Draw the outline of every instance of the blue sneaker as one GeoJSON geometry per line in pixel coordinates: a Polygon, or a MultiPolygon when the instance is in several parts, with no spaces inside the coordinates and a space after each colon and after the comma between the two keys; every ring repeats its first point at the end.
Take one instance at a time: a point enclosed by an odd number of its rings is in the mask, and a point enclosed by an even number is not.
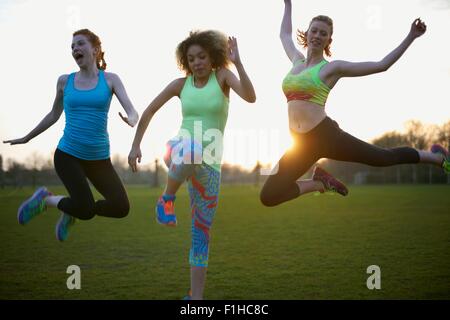
{"type": "Polygon", "coordinates": [[[443,160],[441,166],[443,169],[445,173],[450,174],[450,155],[449,151],[442,146],[438,144],[434,144],[431,148],[431,152],[436,154],[437,153],[442,155],[443,156],[443,160]]]}
{"type": "Polygon", "coordinates": [[[169,226],[175,226],[177,225],[177,221],[176,216],[174,212],[174,207],[175,195],[168,195],[164,194],[159,198],[155,209],[156,213],[156,218],[158,223],[169,226]]]}
{"type": "Polygon", "coordinates": [[[18,210],[17,217],[19,224],[23,225],[27,224],[30,220],[43,212],[48,208],[45,202],[45,197],[52,195],[45,187],[39,187],[32,196],[22,203],[18,210]]]}
{"type": "Polygon", "coordinates": [[[189,289],[187,295],[182,299],[184,300],[192,300],[192,291],[190,290],[189,289]]]}
{"type": "Polygon", "coordinates": [[[56,225],[55,231],[57,240],[61,241],[65,241],[68,238],[69,230],[74,224],[76,220],[75,218],[70,215],[63,212],[61,212],[61,216],[56,225]]]}

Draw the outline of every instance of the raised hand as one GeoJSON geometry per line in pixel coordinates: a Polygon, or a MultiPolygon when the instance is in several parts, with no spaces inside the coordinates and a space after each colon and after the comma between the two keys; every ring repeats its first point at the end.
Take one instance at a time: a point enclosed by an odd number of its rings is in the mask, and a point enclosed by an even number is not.
{"type": "Polygon", "coordinates": [[[238,47],[237,43],[237,39],[234,37],[229,37],[228,40],[228,56],[231,62],[233,62],[235,65],[241,63],[238,47]]]}
{"type": "Polygon", "coordinates": [[[411,26],[411,29],[409,34],[411,35],[413,39],[417,38],[423,35],[426,31],[426,24],[419,18],[418,18],[414,20],[411,26]]]}
{"type": "Polygon", "coordinates": [[[27,143],[29,140],[27,138],[23,137],[23,138],[8,140],[2,142],[5,143],[9,143],[10,145],[23,144],[27,143]]]}

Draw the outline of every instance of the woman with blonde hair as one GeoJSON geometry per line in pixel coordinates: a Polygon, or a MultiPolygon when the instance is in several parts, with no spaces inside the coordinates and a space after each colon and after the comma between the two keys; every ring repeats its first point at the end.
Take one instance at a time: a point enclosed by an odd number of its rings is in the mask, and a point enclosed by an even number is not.
{"type": "Polygon", "coordinates": [[[280,38],[286,54],[292,63],[292,68],[283,80],[283,90],[287,99],[290,131],[295,145],[281,157],[273,174],[269,176],[260,193],[261,202],[267,206],[275,206],[310,192],[334,191],[345,196],[349,192],[344,184],[318,166],[314,168],[312,179],[306,180],[299,180],[319,158],[328,158],[341,161],[358,162],[373,166],[389,166],[406,163],[430,163],[443,168],[446,172],[450,172],[449,152],[439,145],[433,145],[431,152],[418,150],[408,147],[385,149],[363,142],[340,129],[337,123],[328,117],[325,111],[325,105],[329,92],[341,78],[363,76],[386,71],[399,59],[415,39],[423,35],[426,30],[426,24],[419,19],[414,20],[406,37],[399,46],[378,62],[351,62],[339,60],[328,62],[323,55],[331,56],[330,46],[332,42],[333,24],[331,18],[321,15],[313,18],[306,32],[298,32],[299,43],[307,49],[306,57],[296,48],[292,39],[291,0],[285,0],[285,9],[280,32],[280,38]]]}

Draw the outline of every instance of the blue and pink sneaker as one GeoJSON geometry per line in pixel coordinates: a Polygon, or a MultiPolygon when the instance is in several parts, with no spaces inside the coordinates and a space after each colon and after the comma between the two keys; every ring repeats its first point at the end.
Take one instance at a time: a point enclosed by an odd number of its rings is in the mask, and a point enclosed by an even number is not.
{"type": "Polygon", "coordinates": [[[450,155],[449,151],[442,146],[438,144],[434,144],[431,148],[431,152],[436,154],[437,153],[442,155],[443,156],[443,160],[441,166],[446,174],[450,174],[450,155]]]}
{"type": "Polygon", "coordinates": [[[325,191],[333,191],[345,196],[349,193],[347,188],[342,182],[335,178],[330,174],[323,169],[317,166],[314,169],[312,179],[313,177],[313,180],[322,182],[323,185],[325,189],[325,191]]]}
{"type": "Polygon", "coordinates": [[[75,223],[76,219],[70,215],[63,212],[61,212],[61,215],[56,225],[55,232],[57,240],[61,241],[61,242],[66,240],[68,238],[69,230],[75,223]]]}
{"type": "Polygon", "coordinates": [[[156,213],[156,218],[158,223],[169,226],[175,226],[177,225],[177,221],[176,216],[174,212],[174,203],[176,196],[174,195],[170,195],[164,194],[159,198],[155,209],[156,213]]]}
{"type": "Polygon", "coordinates": [[[192,293],[191,289],[189,289],[187,294],[184,298],[183,296],[183,300],[192,300],[192,293]]]}
{"type": "Polygon", "coordinates": [[[44,187],[39,187],[32,196],[22,203],[18,210],[17,218],[20,225],[24,225],[28,223],[32,219],[43,212],[47,209],[47,204],[46,206],[45,198],[53,194],[44,187]]]}

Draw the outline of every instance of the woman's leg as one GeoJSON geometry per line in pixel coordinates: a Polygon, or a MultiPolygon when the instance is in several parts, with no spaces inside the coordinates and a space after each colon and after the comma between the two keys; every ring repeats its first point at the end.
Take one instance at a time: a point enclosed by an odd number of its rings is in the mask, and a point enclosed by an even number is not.
{"type": "Polygon", "coordinates": [[[65,213],[82,220],[88,220],[94,217],[94,206],[95,202],[87,180],[85,172],[81,160],[57,149],[54,155],[54,162],[55,170],[68,192],[70,197],[65,197],[59,200],[57,204],[57,208],[65,213]]]}
{"type": "Polygon", "coordinates": [[[158,200],[156,207],[157,221],[161,224],[169,226],[176,226],[177,222],[176,216],[174,210],[174,202],[176,198],[176,193],[183,182],[193,174],[195,169],[196,164],[192,161],[193,152],[194,148],[191,148],[192,142],[190,141],[173,139],[166,144],[166,152],[164,159],[168,169],[168,181],[164,192],[158,200]]]}
{"type": "Polygon", "coordinates": [[[329,138],[332,142],[331,147],[325,157],[336,160],[361,163],[373,166],[382,167],[395,165],[399,164],[418,163],[420,162],[420,154],[416,149],[409,147],[383,148],[367,143],[341,130],[337,126],[334,133],[330,134],[329,138]]]}
{"type": "Polygon", "coordinates": [[[97,215],[114,218],[122,218],[128,215],[130,207],[128,197],[125,189],[119,177],[112,164],[110,159],[102,160],[86,161],[85,170],[87,176],[94,186],[104,198],[103,200],[99,200],[95,202],[94,208],[93,212],[97,215]]]}
{"type": "Polygon", "coordinates": [[[189,260],[191,267],[191,281],[192,299],[196,300],[203,299],[203,294],[206,278],[206,272],[208,264],[210,235],[209,232],[216,212],[218,201],[218,197],[220,186],[220,172],[205,164],[197,165],[194,173],[188,181],[188,186],[191,202],[192,226],[192,241],[189,260]]]}
{"type": "Polygon", "coordinates": [[[445,154],[440,152],[431,152],[422,150],[418,150],[419,155],[420,159],[420,163],[426,163],[433,164],[440,167],[443,165],[443,162],[446,158],[445,154]]]}
{"type": "Polygon", "coordinates": [[[189,140],[180,140],[174,139],[167,142],[166,147],[166,152],[164,159],[166,165],[168,169],[168,181],[164,193],[170,195],[175,195],[182,183],[194,173],[195,165],[194,161],[195,153],[201,153],[201,148],[189,140]]]}
{"type": "Polygon", "coordinates": [[[303,194],[318,191],[323,191],[323,185],[320,181],[310,180],[299,180],[320,157],[318,147],[314,149],[313,142],[314,139],[308,139],[304,134],[302,138],[297,138],[293,147],[284,154],[271,174],[266,181],[260,193],[260,200],[266,206],[275,206],[287,201],[294,199],[303,194]]]}

